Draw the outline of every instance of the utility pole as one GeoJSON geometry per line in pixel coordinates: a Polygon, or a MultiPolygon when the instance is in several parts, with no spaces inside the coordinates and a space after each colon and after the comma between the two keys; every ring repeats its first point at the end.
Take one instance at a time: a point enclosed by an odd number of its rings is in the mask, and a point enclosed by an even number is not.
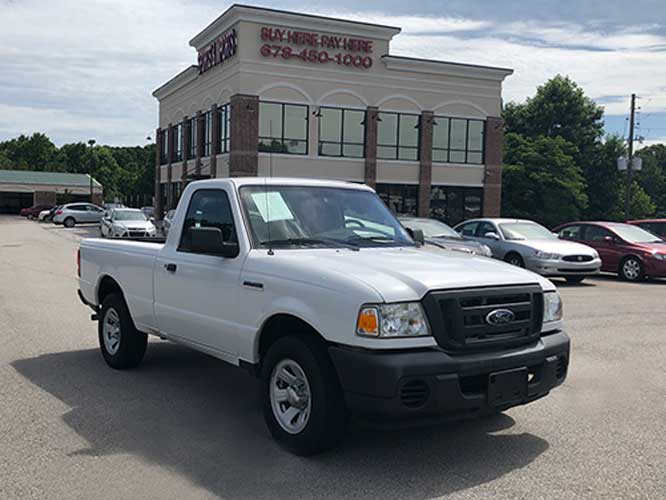
{"type": "Polygon", "coordinates": [[[627,175],[626,193],[625,202],[625,220],[630,220],[630,213],[631,191],[632,182],[633,152],[634,131],[635,109],[636,93],[631,94],[630,117],[628,145],[627,175]]]}

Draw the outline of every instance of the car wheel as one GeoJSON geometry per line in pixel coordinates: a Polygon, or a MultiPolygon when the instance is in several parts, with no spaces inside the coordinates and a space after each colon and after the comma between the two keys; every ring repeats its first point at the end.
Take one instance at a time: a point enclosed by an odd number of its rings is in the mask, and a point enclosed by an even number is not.
{"type": "Polygon", "coordinates": [[[644,270],[642,262],[636,257],[631,256],[624,259],[620,265],[620,269],[619,273],[622,279],[629,281],[639,281],[643,279],[644,275],[644,270]]]}
{"type": "Polygon", "coordinates": [[[513,252],[506,255],[504,260],[508,263],[515,266],[523,268],[525,267],[524,261],[522,257],[518,254],[514,252],[513,252]]]}
{"type": "Polygon", "coordinates": [[[31,214],[30,213],[27,217],[28,220],[33,220],[34,218],[35,217],[31,214]]]}
{"type": "Polygon", "coordinates": [[[124,299],[118,294],[111,294],[103,300],[98,327],[98,334],[101,351],[106,363],[114,369],[127,369],[136,367],[142,360],[145,354],[147,345],[147,334],[139,331],[135,328],[124,299]]]}
{"type": "Polygon", "coordinates": [[[573,284],[578,284],[582,282],[585,278],[584,276],[569,276],[565,278],[568,283],[573,284]]]}
{"type": "Polygon", "coordinates": [[[269,430],[276,441],[294,454],[306,456],[321,452],[333,447],[341,441],[345,431],[347,422],[347,412],[343,396],[335,370],[324,348],[314,339],[303,336],[290,336],[278,339],[269,349],[262,364],[261,371],[261,379],[264,417],[269,430]]]}
{"type": "Polygon", "coordinates": [[[68,217],[63,221],[63,225],[68,228],[74,227],[76,223],[75,219],[72,217],[68,217]]]}

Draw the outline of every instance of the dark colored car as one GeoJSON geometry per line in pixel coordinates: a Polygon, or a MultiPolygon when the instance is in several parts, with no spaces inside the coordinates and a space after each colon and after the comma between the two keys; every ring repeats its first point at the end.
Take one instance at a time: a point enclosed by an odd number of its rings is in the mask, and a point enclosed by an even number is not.
{"type": "Polygon", "coordinates": [[[628,221],[627,223],[640,227],[645,230],[657,235],[664,240],[666,240],[666,217],[661,219],[652,219],[640,220],[628,221]]]}
{"type": "Polygon", "coordinates": [[[423,232],[425,243],[445,249],[461,251],[488,257],[492,257],[492,253],[489,247],[481,243],[464,237],[457,232],[452,228],[444,223],[436,219],[412,217],[397,217],[404,227],[410,231],[419,230],[423,232]]]}
{"type": "Polygon", "coordinates": [[[602,260],[602,271],[617,273],[622,278],[629,281],[638,281],[647,276],[654,277],[666,277],[666,242],[655,235],[637,226],[625,223],[603,222],[576,222],[559,226],[555,230],[562,239],[583,243],[597,250],[602,260]]]}
{"type": "Polygon", "coordinates": [[[21,208],[20,215],[28,218],[29,219],[34,219],[38,216],[41,211],[51,209],[54,205],[46,204],[42,204],[38,205],[35,205],[31,207],[22,209],[21,208]]]}

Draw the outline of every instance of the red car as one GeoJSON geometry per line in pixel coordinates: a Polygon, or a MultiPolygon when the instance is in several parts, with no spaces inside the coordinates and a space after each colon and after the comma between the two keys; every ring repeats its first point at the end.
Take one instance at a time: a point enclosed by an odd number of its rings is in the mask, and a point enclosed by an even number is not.
{"type": "Polygon", "coordinates": [[[666,219],[647,219],[645,220],[639,220],[629,221],[626,223],[634,225],[653,233],[665,240],[666,240],[666,219]]]}
{"type": "Polygon", "coordinates": [[[602,271],[617,273],[622,278],[629,281],[638,281],[647,276],[654,277],[666,277],[666,242],[655,235],[637,226],[625,223],[603,222],[575,222],[559,226],[555,230],[561,239],[576,241],[592,247],[599,253],[602,260],[602,271]]]}
{"type": "Polygon", "coordinates": [[[40,212],[44,210],[50,210],[54,205],[47,205],[41,204],[43,205],[35,205],[31,207],[22,209],[21,208],[20,215],[28,218],[29,219],[33,219],[37,218],[40,212]]]}

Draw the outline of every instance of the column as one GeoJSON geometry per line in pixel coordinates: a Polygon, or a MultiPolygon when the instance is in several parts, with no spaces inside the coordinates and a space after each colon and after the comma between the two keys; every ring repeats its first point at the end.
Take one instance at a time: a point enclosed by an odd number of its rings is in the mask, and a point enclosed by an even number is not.
{"type": "Polygon", "coordinates": [[[212,123],[211,130],[210,159],[210,174],[211,178],[217,178],[217,159],[216,157],[218,153],[218,138],[220,134],[219,112],[217,103],[211,106],[211,119],[212,123]]]}
{"type": "Polygon", "coordinates": [[[230,98],[231,127],[230,136],[229,171],[230,177],[239,176],[256,176],[258,171],[258,139],[259,117],[259,100],[257,96],[237,94],[230,98]]]}
{"type": "Polygon", "coordinates": [[[181,182],[185,182],[188,175],[188,160],[190,144],[190,135],[191,123],[188,118],[188,116],[184,116],[183,118],[181,130],[182,158],[182,163],[181,182]]]}
{"type": "Polygon", "coordinates": [[[163,206],[161,183],[161,149],[163,138],[163,131],[159,128],[157,128],[155,134],[156,151],[155,158],[155,177],[154,196],[155,218],[157,221],[162,220],[164,207],[163,206]]]}
{"type": "Polygon", "coordinates": [[[418,201],[417,214],[421,217],[428,217],[430,213],[430,205],[432,174],[432,156],[433,134],[433,127],[434,115],[432,111],[423,111],[420,118],[419,127],[419,157],[420,161],[419,178],[418,201]]]}
{"type": "Polygon", "coordinates": [[[485,167],[484,180],[483,203],[483,213],[484,217],[500,217],[501,209],[502,169],[503,154],[504,132],[504,120],[500,117],[487,117],[485,125],[484,144],[485,167]]]}
{"type": "Polygon", "coordinates": [[[366,108],[365,127],[365,165],[364,182],[368,185],[374,188],[376,184],[377,176],[377,134],[378,108],[371,106],[366,108]]]}
{"type": "Polygon", "coordinates": [[[201,174],[201,159],[204,153],[204,143],[205,139],[204,134],[204,116],[201,111],[197,111],[195,118],[196,136],[195,159],[195,174],[198,178],[201,174]]]}
{"type": "Polygon", "coordinates": [[[172,124],[170,122],[167,129],[167,155],[168,159],[167,170],[167,194],[166,205],[165,209],[168,210],[172,208],[173,201],[172,198],[172,191],[171,187],[172,181],[172,163],[174,154],[175,142],[175,130],[172,124]]]}

